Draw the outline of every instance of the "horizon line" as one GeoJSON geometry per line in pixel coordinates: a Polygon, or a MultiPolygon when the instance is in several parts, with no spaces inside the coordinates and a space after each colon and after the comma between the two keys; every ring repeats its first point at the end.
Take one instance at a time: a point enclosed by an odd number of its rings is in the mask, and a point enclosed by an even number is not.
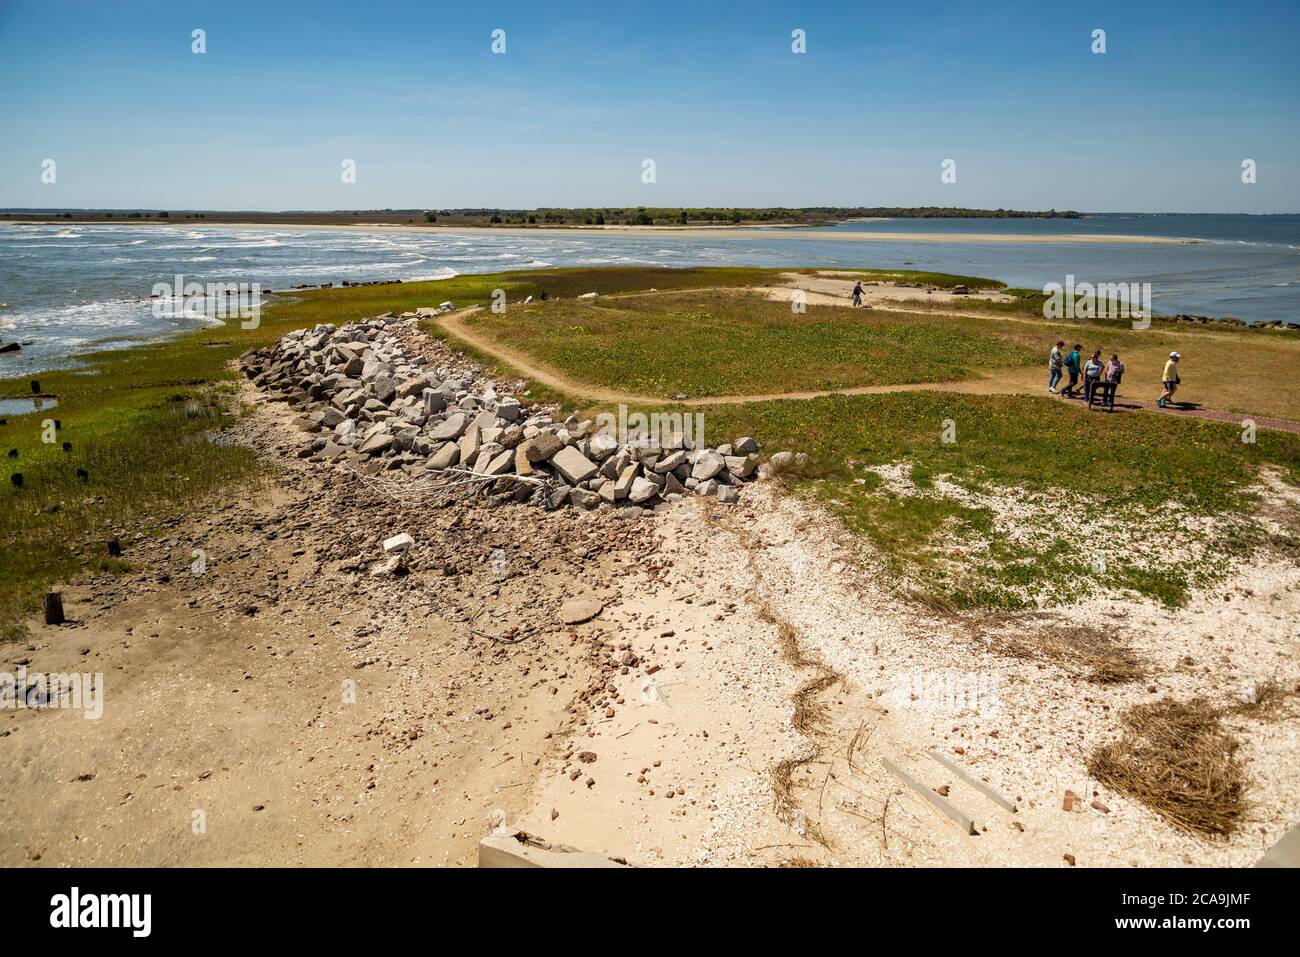
{"type": "Polygon", "coordinates": [[[1272,212],[1246,212],[1104,210],[1051,209],[1045,210],[1032,210],[1004,207],[866,206],[859,205],[827,206],[752,205],[748,206],[665,205],[661,206],[601,204],[603,205],[511,207],[506,206],[326,208],[293,208],[271,209],[201,207],[167,207],[159,205],[122,207],[0,207],[0,213],[52,213],[75,212],[97,213],[110,212],[175,212],[188,213],[317,214],[351,214],[374,213],[379,214],[474,211],[512,213],[524,213],[538,210],[665,209],[731,209],[785,209],[793,211],[833,210],[863,208],[888,208],[901,210],[948,209],[980,212],[1075,213],[1081,216],[1120,215],[1147,216],[1298,216],[1300,211],[1272,212]]]}

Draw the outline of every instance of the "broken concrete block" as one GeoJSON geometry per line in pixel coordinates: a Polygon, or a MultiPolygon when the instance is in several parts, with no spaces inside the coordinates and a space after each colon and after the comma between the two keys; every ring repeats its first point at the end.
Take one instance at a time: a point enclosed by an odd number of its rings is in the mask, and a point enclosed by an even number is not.
{"type": "Polygon", "coordinates": [[[410,535],[406,533],[402,533],[388,539],[383,542],[383,548],[386,553],[399,553],[405,551],[414,545],[414,541],[410,535]]]}

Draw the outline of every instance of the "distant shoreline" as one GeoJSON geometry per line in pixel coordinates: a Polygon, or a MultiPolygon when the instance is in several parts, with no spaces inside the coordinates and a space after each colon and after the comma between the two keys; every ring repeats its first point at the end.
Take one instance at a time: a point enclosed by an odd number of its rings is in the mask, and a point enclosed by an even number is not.
{"type": "Polygon", "coordinates": [[[490,235],[534,235],[538,233],[557,233],[580,236],[645,235],[759,239],[790,238],[790,230],[803,230],[799,238],[830,241],[877,241],[937,243],[1111,244],[1198,244],[1200,239],[1112,234],[1064,234],[1050,235],[1014,233],[945,232],[941,233],[901,232],[813,232],[810,227],[795,224],[699,226],[616,225],[594,226],[442,226],[437,224],[359,223],[307,223],[254,221],[176,220],[64,220],[0,220],[0,225],[78,226],[84,225],[139,226],[178,226],[188,228],[263,228],[309,230],[341,230],[386,231],[490,235]]]}

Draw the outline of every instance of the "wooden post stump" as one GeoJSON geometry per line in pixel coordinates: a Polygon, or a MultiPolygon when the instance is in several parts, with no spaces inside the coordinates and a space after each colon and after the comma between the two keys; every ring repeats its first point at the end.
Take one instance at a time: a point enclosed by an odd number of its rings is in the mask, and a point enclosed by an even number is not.
{"type": "Polygon", "coordinates": [[[57,625],[65,623],[65,618],[61,595],[60,593],[50,592],[45,595],[43,603],[44,615],[44,620],[47,625],[57,625]]]}

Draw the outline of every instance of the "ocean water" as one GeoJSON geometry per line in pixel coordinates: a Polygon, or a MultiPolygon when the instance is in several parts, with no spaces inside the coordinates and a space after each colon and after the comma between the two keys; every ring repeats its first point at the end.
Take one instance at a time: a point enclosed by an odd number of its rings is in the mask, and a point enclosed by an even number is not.
{"type": "Polygon", "coordinates": [[[0,225],[0,342],[23,341],[22,352],[0,354],[0,379],[69,364],[85,352],[154,340],[217,320],[156,317],[150,295],[156,283],[193,282],[259,283],[263,289],[286,290],[294,284],[389,279],[437,279],[459,274],[557,266],[640,265],[724,265],[913,268],[989,277],[1032,289],[1073,276],[1077,282],[1151,282],[1154,311],[1300,323],[1300,216],[1157,216],[1110,214],[1075,220],[898,220],[844,224],[812,232],[958,233],[1128,235],[1196,239],[1192,244],[1126,244],[1087,242],[825,241],[795,229],[776,237],[658,233],[627,235],[506,234],[211,225],[0,225]]]}

